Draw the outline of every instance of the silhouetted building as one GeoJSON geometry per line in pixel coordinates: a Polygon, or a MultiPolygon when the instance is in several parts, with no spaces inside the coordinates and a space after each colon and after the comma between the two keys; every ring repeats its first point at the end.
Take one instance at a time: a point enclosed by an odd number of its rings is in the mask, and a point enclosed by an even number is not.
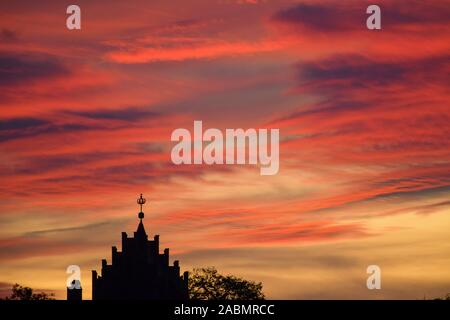
{"type": "Polygon", "coordinates": [[[169,266],[169,249],[165,248],[163,254],[159,254],[159,235],[155,235],[153,240],[149,240],[142,222],[144,215],[142,211],[142,205],[146,202],[142,196],[138,199],[141,209],[138,216],[140,220],[137,230],[134,234],[134,238],[129,238],[125,232],[122,232],[122,252],[118,251],[116,247],[112,247],[112,263],[108,265],[106,259],[102,260],[101,276],[100,277],[94,269],[92,272],[92,300],[119,299],[151,300],[160,299],[188,299],[188,271],[181,276],[180,275],[179,261],[174,261],[173,266],[169,266]]]}
{"type": "Polygon", "coordinates": [[[72,288],[67,287],[67,300],[70,301],[81,301],[82,299],[82,291],[81,284],[79,280],[73,280],[72,283],[72,288]]]}

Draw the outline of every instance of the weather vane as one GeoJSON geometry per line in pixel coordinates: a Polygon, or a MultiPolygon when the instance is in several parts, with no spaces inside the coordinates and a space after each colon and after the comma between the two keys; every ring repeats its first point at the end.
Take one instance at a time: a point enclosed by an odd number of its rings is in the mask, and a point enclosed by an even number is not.
{"type": "Polygon", "coordinates": [[[145,197],[144,199],[142,194],[141,193],[140,198],[137,199],[137,202],[140,206],[140,211],[138,215],[139,219],[141,219],[141,221],[144,217],[143,208],[143,203],[144,205],[146,201],[145,197]]]}

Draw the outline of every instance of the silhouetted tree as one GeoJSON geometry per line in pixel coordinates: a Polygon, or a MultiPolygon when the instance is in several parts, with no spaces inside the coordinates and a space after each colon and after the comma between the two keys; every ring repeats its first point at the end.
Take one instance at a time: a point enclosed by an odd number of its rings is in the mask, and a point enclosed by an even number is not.
{"type": "Polygon", "coordinates": [[[13,285],[12,290],[12,294],[9,296],[5,297],[5,300],[54,300],[53,296],[55,295],[53,293],[49,294],[43,292],[39,293],[33,293],[33,289],[29,287],[24,287],[16,283],[16,284],[13,285]]]}
{"type": "Polygon", "coordinates": [[[199,300],[264,300],[264,295],[262,291],[262,282],[257,283],[249,281],[230,275],[222,275],[213,267],[208,267],[206,268],[198,268],[193,270],[189,277],[189,293],[190,299],[199,300]]]}

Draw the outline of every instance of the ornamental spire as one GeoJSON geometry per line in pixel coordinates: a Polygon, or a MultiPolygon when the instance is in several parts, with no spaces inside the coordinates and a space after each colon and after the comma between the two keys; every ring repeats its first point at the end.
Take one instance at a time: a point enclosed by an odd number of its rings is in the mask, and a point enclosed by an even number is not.
{"type": "Polygon", "coordinates": [[[143,209],[143,205],[144,205],[146,201],[145,197],[144,199],[142,194],[141,193],[140,198],[137,199],[137,202],[140,206],[140,211],[138,215],[138,217],[142,222],[142,220],[144,217],[143,209]]]}

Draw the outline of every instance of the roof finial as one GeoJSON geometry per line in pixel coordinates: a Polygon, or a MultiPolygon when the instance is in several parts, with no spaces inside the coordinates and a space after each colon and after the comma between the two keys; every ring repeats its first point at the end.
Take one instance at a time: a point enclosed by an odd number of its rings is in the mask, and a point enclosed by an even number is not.
{"type": "Polygon", "coordinates": [[[140,206],[140,211],[138,215],[139,219],[141,219],[141,222],[144,217],[144,214],[142,210],[143,203],[144,205],[146,201],[145,197],[144,199],[142,194],[141,193],[140,198],[137,199],[137,202],[140,206]]]}

